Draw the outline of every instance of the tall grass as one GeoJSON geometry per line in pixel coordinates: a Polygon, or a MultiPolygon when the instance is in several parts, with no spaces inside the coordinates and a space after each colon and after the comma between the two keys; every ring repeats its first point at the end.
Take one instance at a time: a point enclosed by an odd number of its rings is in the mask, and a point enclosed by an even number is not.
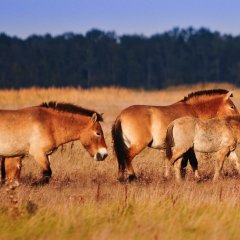
{"type": "MultiPolygon", "coordinates": [[[[224,168],[224,178],[216,183],[210,182],[213,174],[214,159],[207,157],[200,162],[199,168],[204,181],[200,183],[193,182],[192,169],[188,169],[187,180],[181,184],[177,184],[174,180],[164,181],[163,176],[163,162],[161,152],[147,148],[134,159],[133,164],[139,178],[138,182],[130,184],[121,184],[117,182],[117,163],[115,158],[112,154],[112,143],[110,135],[110,128],[118,113],[124,108],[130,105],[137,104],[165,105],[179,100],[189,92],[202,88],[203,86],[195,86],[191,88],[182,87],[160,91],[150,91],[109,88],[87,90],[71,88],[55,89],[40,89],[4,90],[0,91],[0,107],[13,109],[38,104],[44,101],[52,100],[69,102],[97,110],[104,113],[105,119],[103,127],[110,155],[104,162],[95,162],[77,141],[73,144],[67,144],[52,155],[51,163],[53,172],[53,177],[49,185],[42,187],[34,188],[29,185],[39,176],[39,167],[33,159],[29,158],[24,159],[21,185],[16,190],[19,214],[15,217],[10,213],[11,204],[5,186],[1,186],[0,205],[0,239],[100,239],[239,239],[240,211],[240,190],[239,179],[234,170],[231,163],[227,161],[224,168]]],[[[238,107],[240,103],[240,92],[237,88],[234,95],[234,101],[238,107]]],[[[234,88],[225,84],[224,88],[234,88]]]]}

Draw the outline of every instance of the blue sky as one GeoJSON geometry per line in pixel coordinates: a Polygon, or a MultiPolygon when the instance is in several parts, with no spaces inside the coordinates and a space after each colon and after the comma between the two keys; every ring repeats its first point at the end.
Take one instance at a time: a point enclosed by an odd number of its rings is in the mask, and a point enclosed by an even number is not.
{"type": "Polygon", "coordinates": [[[206,27],[212,30],[216,30],[222,33],[229,33],[235,35],[240,35],[240,0],[0,0],[0,32],[4,32],[12,36],[15,35],[19,37],[24,38],[32,34],[44,34],[49,33],[56,35],[66,32],[85,33],[92,28],[96,28],[106,31],[115,31],[118,35],[127,34],[143,34],[147,36],[157,33],[163,32],[177,26],[181,28],[192,26],[196,28],[202,27],[206,27]]]}

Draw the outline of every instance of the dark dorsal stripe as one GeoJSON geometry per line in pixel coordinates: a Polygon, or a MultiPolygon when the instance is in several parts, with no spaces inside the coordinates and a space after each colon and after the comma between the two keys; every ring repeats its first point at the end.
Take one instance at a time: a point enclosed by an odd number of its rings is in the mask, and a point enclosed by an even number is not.
{"type": "Polygon", "coordinates": [[[60,103],[53,101],[49,102],[45,102],[38,106],[46,108],[49,108],[58,111],[66,112],[76,114],[87,116],[91,117],[95,112],[97,115],[97,121],[103,121],[102,115],[93,110],[86,109],[79,106],[73,105],[75,104],[65,103],[60,103]]]}
{"type": "MultiPolygon", "coordinates": [[[[185,98],[181,101],[187,101],[195,97],[204,96],[209,96],[220,95],[224,95],[228,93],[230,91],[223,89],[212,89],[210,90],[204,90],[193,92],[184,97],[185,98]]],[[[232,98],[232,95],[231,96],[232,98]]]]}

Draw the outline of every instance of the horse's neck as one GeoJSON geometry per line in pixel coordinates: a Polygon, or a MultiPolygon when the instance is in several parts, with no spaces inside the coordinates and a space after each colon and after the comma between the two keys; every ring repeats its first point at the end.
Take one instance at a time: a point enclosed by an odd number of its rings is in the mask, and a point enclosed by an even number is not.
{"type": "Polygon", "coordinates": [[[214,103],[209,101],[205,101],[203,102],[197,102],[189,104],[187,104],[192,111],[194,116],[195,117],[203,119],[207,119],[212,118],[216,116],[217,116],[218,108],[218,103],[214,104],[214,103]]]}
{"type": "Polygon", "coordinates": [[[80,137],[81,132],[86,126],[88,122],[87,117],[82,117],[78,115],[72,114],[68,114],[62,113],[64,114],[56,115],[54,116],[53,120],[54,136],[56,143],[57,146],[71,141],[78,140],[80,137]]]}

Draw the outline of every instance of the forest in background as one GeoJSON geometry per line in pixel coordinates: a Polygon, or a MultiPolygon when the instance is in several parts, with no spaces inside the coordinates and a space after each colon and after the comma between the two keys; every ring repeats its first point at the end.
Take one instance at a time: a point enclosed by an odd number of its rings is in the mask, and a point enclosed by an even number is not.
{"type": "Polygon", "coordinates": [[[119,36],[114,32],[105,32],[94,28],[85,34],[65,33],[59,36],[43,35],[32,35],[25,39],[9,36],[4,33],[0,33],[0,88],[18,88],[35,86],[44,87],[54,86],[58,87],[71,86],[86,88],[108,86],[117,86],[131,88],[158,89],[174,85],[202,83],[228,82],[240,87],[240,37],[213,32],[205,28],[195,29],[191,28],[185,29],[175,28],[169,31],[147,37],[143,35],[125,35],[119,36]]]}

